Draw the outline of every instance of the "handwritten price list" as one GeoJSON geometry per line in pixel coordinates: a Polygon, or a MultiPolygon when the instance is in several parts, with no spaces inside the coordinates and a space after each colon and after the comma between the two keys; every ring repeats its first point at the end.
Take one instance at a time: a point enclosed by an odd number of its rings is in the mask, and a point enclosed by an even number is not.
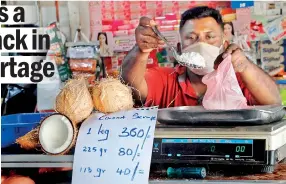
{"type": "Polygon", "coordinates": [[[148,182],[151,159],[153,141],[158,109],[157,107],[136,109],[128,111],[124,111],[106,115],[99,113],[94,114],[87,119],[82,125],[79,131],[74,158],[72,184],[78,184],[83,183],[87,184],[100,183],[122,183],[127,184],[131,183],[142,184],[147,184],[148,182]]]}

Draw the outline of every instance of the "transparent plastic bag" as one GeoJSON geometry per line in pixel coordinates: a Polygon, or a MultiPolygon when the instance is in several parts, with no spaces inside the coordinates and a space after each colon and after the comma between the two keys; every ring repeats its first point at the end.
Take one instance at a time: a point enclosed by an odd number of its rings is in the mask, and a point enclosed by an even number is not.
{"type": "Polygon", "coordinates": [[[69,47],[67,53],[67,57],[75,59],[92,58],[94,58],[96,54],[96,52],[94,48],[94,46],[78,46],[76,47],[69,47]]]}
{"type": "Polygon", "coordinates": [[[236,75],[231,62],[231,56],[228,56],[219,64],[218,69],[209,74],[205,75],[202,80],[203,83],[207,85],[207,90],[202,102],[204,109],[215,110],[219,110],[242,109],[247,109],[247,101],[243,94],[236,77],[236,75]]]}

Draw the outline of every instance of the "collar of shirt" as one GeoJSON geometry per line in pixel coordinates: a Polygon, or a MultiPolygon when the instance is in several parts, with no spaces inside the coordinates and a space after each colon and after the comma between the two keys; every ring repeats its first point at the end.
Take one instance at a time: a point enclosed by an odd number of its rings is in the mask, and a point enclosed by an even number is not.
{"type": "Polygon", "coordinates": [[[177,79],[179,84],[181,88],[183,93],[188,96],[194,98],[198,99],[198,96],[197,96],[195,91],[190,81],[187,77],[187,68],[183,66],[180,66],[180,65],[175,68],[175,72],[177,73],[178,79],[177,79]]]}

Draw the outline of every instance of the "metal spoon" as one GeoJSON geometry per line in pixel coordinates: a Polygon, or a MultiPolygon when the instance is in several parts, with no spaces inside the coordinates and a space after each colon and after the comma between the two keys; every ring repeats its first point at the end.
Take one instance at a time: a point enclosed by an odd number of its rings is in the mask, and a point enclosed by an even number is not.
{"type": "Polygon", "coordinates": [[[169,48],[170,48],[175,59],[178,59],[179,54],[174,47],[170,44],[169,43],[167,40],[161,33],[158,29],[157,26],[152,26],[152,29],[158,37],[164,41],[169,48]]]}
{"type": "Polygon", "coordinates": [[[177,61],[182,64],[191,68],[201,68],[203,67],[193,64],[184,62],[181,58],[180,56],[181,56],[177,51],[167,40],[158,29],[157,26],[153,26],[151,27],[155,34],[166,43],[166,44],[171,50],[172,54],[177,61]]]}

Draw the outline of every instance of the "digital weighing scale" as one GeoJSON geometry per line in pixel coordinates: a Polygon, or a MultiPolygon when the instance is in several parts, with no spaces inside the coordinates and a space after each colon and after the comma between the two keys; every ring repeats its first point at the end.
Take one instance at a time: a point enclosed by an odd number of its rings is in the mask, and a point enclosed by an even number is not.
{"type": "Polygon", "coordinates": [[[273,172],[276,164],[286,157],[286,120],[282,119],[285,114],[283,107],[275,106],[264,106],[253,109],[233,111],[218,111],[218,115],[213,111],[207,111],[199,107],[184,107],[163,109],[158,112],[158,124],[155,133],[155,137],[153,147],[152,160],[152,164],[164,164],[168,166],[172,164],[207,165],[218,165],[245,166],[259,169],[259,172],[273,172]]]}

